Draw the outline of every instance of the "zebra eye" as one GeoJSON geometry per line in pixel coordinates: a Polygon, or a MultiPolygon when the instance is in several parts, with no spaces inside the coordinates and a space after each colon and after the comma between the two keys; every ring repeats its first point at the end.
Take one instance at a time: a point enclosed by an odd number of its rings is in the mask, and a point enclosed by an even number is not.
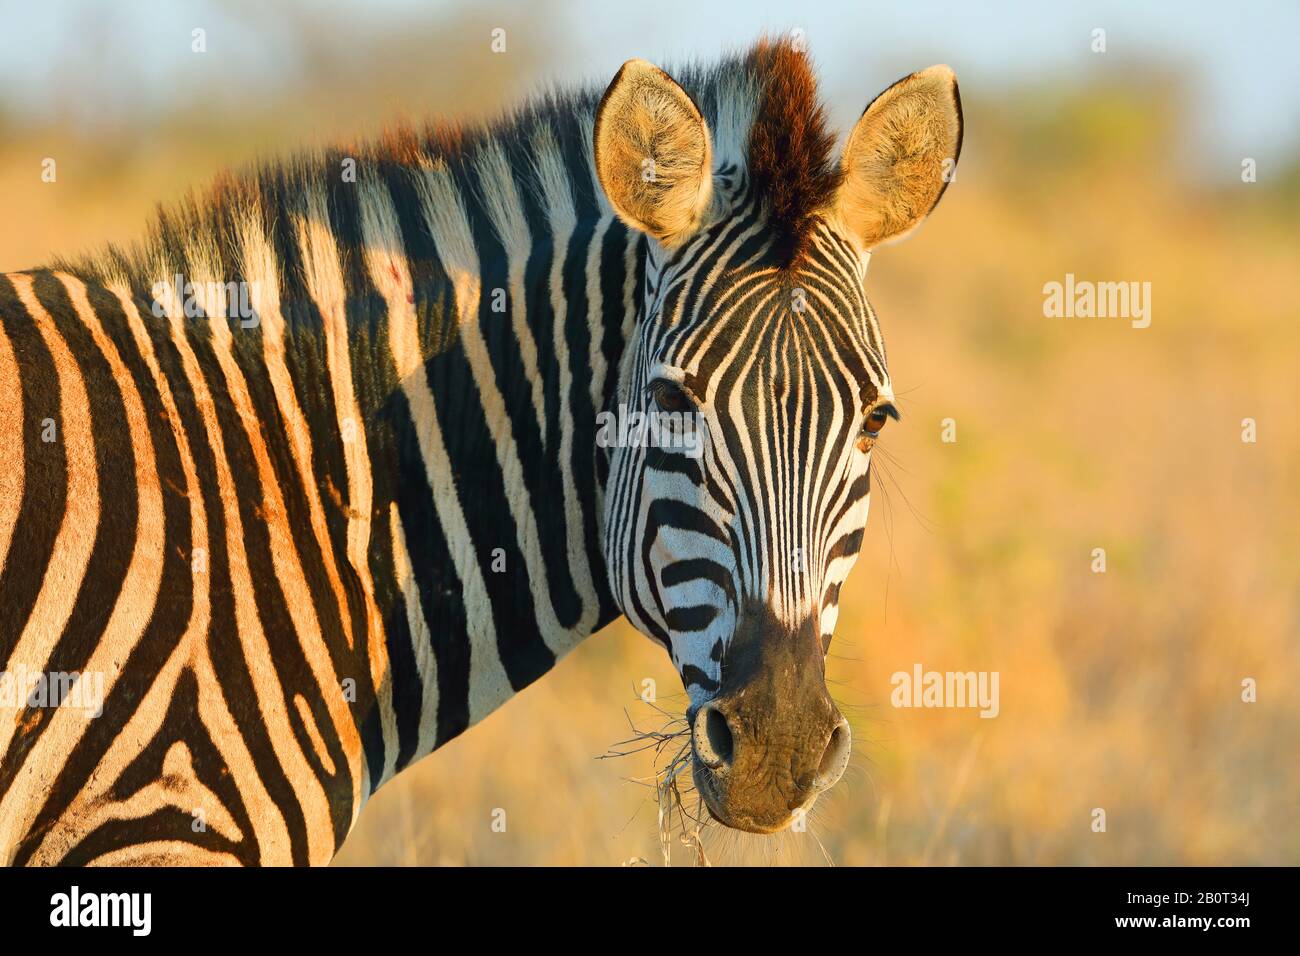
{"type": "Polygon", "coordinates": [[[857,440],[858,448],[865,452],[879,435],[885,424],[891,418],[897,419],[899,416],[897,411],[892,405],[885,403],[870,410],[867,414],[857,440]]]}
{"type": "Polygon", "coordinates": [[[666,412],[688,412],[694,409],[694,404],[682,387],[675,383],[665,379],[655,379],[648,386],[650,393],[659,409],[666,412]]]}

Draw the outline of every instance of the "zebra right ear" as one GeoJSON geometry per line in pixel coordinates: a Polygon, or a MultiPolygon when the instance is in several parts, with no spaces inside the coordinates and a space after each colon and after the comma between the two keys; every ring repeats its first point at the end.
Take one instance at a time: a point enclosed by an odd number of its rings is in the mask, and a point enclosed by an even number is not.
{"type": "Polygon", "coordinates": [[[593,140],[595,170],[615,213],[629,226],[652,236],[667,248],[679,244],[697,231],[712,198],[712,162],[710,136],[704,118],[688,94],[666,73],[644,60],[634,59],[624,64],[605,92],[596,113],[593,140]]]}

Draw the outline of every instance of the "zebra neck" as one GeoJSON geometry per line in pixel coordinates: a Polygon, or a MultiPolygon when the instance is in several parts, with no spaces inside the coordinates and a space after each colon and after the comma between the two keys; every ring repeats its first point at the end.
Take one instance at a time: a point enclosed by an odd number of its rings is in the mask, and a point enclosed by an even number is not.
{"type": "MultiPolygon", "coordinates": [[[[388,678],[378,678],[367,755],[372,787],[477,722],[544,673],[577,642],[617,616],[604,565],[601,529],[606,461],[596,442],[596,414],[611,401],[641,279],[642,246],[619,221],[595,208],[531,208],[516,194],[485,197],[442,168],[420,174],[410,190],[364,181],[357,192],[355,274],[343,278],[343,342],[333,344],[329,283],[312,279],[319,263],[309,235],[300,242],[307,284],[305,302],[289,320],[331,381],[303,391],[317,397],[318,446],[333,447],[335,485],[348,515],[345,552],[382,625],[388,678]]],[[[349,209],[334,203],[335,219],[349,209]]]]}
{"type": "MultiPolygon", "coordinates": [[[[601,204],[577,135],[564,135],[564,150],[542,135],[520,170],[482,143],[473,160],[364,172],[357,183],[343,183],[327,168],[301,171],[283,194],[249,183],[240,199],[194,214],[131,261],[81,271],[133,302],[141,339],[155,352],[159,385],[173,395],[183,468],[171,482],[206,519],[186,559],[211,570],[196,580],[213,593],[210,619],[198,631],[237,637],[250,667],[302,695],[313,718],[288,716],[305,751],[323,746],[337,786],[353,794],[334,805],[336,836],[365,796],[407,764],[453,738],[540,676],[578,641],[617,616],[604,565],[601,529],[606,461],[596,442],[596,415],[611,402],[644,277],[644,246],[601,204]],[[178,273],[195,286],[194,303],[174,279],[178,273]]],[[[236,708],[258,710],[245,682],[221,682],[236,708]]]]}

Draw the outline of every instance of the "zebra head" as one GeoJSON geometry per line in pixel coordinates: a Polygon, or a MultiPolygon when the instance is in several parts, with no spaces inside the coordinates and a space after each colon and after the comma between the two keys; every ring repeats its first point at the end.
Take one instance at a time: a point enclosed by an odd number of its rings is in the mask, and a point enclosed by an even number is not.
{"type": "Polygon", "coordinates": [[[853,129],[837,164],[806,59],[789,45],[759,45],[730,77],[715,75],[683,86],[644,60],[626,63],[600,101],[593,136],[596,171],[614,213],[646,237],[644,296],[622,362],[617,399],[624,427],[611,455],[605,502],[604,545],[614,599],[637,628],[666,645],[688,691],[694,779],[712,815],[728,826],[759,832],[781,830],[840,777],[849,760],[852,732],[825,687],[825,657],[835,624],[841,588],[858,554],[867,518],[871,451],[884,425],[898,417],[879,326],[863,289],[869,251],[908,232],[930,212],[945,188],[960,149],[961,117],[956,80],[948,67],[934,67],[904,78],[871,102],[853,129]]]}

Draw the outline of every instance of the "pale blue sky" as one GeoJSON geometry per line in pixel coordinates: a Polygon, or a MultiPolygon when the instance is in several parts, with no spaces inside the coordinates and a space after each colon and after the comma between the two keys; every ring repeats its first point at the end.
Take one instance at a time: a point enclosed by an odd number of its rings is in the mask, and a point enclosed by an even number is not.
{"type": "MultiPolygon", "coordinates": [[[[1225,4],[1206,2],[985,3],[935,2],[880,3],[806,0],[654,0],[614,3],[609,0],[575,0],[557,6],[554,35],[565,38],[565,57],[553,66],[555,80],[605,80],[631,55],[672,63],[687,57],[711,58],[723,47],[744,46],[761,32],[803,28],[825,78],[836,121],[845,125],[882,84],[917,67],[945,60],[957,70],[965,90],[992,95],[1003,85],[1032,85],[1043,77],[1069,81],[1120,67],[1178,68],[1191,82],[1195,105],[1189,137],[1205,162],[1232,163],[1240,156],[1269,157],[1298,146],[1300,121],[1300,2],[1255,0],[1225,4]],[[1089,50],[1093,27],[1106,28],[1108,53],[1098,56],[1089,50]]],[[[256,89],[290,79],[298,65],[293,36],[244,16],[255,0],[44,0],[38,3],[0,0],[0,108],[16,119],[39,121],[70,102],[81,120],[126,116],[138,121],[182,103],[195,82],[211,82],[190,69],[189,30],[198,24],[223,41],[234,89],[256,89]]],[[[309,4],[318,28],[345,36],[392,26],[466,0],[317,0],[309,4]]],[[[479,0],[474,9],[509,26],[520,8],[517,3],[479,0]]],[[[510,43],[530,42],[516,33],[510,43]]]]}

